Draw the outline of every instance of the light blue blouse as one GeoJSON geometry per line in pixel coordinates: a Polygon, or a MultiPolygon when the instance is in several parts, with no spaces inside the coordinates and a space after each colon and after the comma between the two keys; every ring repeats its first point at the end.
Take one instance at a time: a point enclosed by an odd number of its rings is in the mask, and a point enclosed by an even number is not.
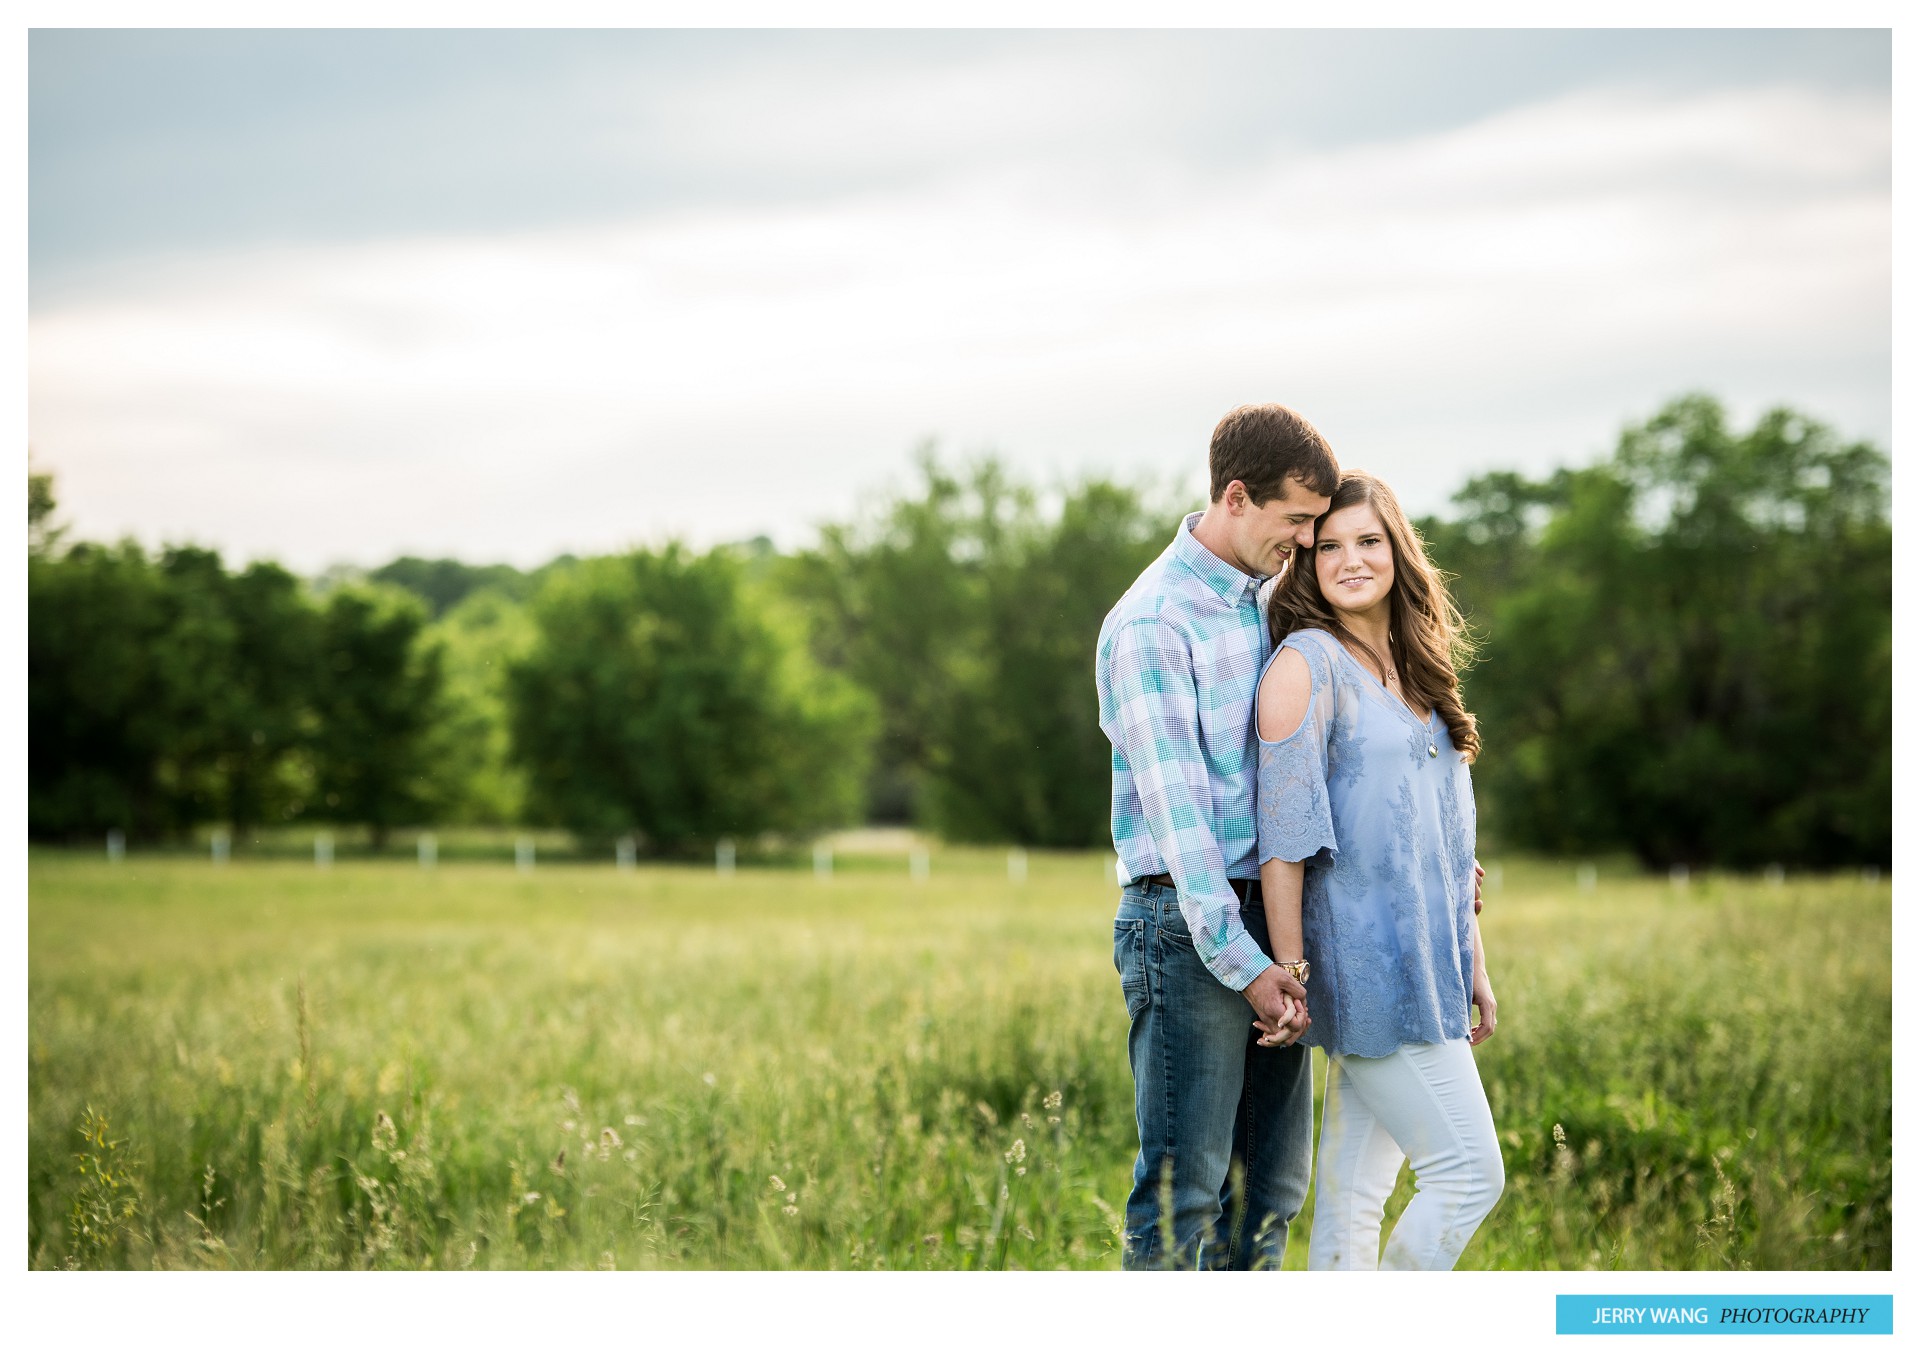
{"type": "Polygon", "coordinates": [[[1311,1026],[1303,1041],[1339,1055],[1386,1056],[1402,1043],[1433,1043],[1467,1036],[1472,967],[1470,924],[1476,817],[1469,770],[1436,712],[1424,724],[1332,635],[1318,629],[1291,633],[1268,661],[1291,648],[1305,658],[1313,680],[1310,706],[1299,728],[1281,741],[1258,743],[1257,827],[1259,860],[1306,861],[1302,909],[1311,1026]]]}

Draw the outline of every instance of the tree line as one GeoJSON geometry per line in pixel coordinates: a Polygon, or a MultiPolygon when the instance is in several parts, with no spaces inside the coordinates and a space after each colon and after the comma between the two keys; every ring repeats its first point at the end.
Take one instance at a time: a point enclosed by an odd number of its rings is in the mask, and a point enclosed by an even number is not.
{"type": "MultiPolygon", "coordinates": [[[[764,540],[699,551],[678,544],[521,570],[406,557],[362,577],[305,582],[270,562],[230,571],[207,549],[67,543],[55,527],[51,481],[29,476],[29,831],[35,838],[166,837],[215,820],[245,830],[308,821],[364,822],[379,842],[396,825],[552,824],[591,842],[629,834],[660,856],[701,853],[723,838],[795,837],[862,820],[916,823],[951,839],[1076,848],[1106,843],[1110,750],[1095,721],[1091,652],[1102,616],[1167,541],[1183,511],[1170,495],[1094,478],[1045,495],[990,457],[956,469],[923,452],[917,487],[821,531],[813,547],[782,554],[764,540]]],[[[1826,866],[1890,862],[1891,553],[1887,456],[1784,409],[1737,433],[1714,401],[1696,395],[1625,431],[1608,461],[1535,479],[1503,472],[1471,479],[1447,515],[1418,522],[1482,644],[1465,688],[1487,746],[1475,771],[1485,834],[1509,846],[1564,852],[1632,851],[1648,863],[1826,866]]]]}

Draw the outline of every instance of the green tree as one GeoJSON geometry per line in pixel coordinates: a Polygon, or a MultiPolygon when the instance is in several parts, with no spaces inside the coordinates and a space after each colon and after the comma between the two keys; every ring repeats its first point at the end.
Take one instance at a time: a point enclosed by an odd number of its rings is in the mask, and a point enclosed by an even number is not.
{"type": "Polygon", "coordinates": [[[180,823],[175,804],[162,784],[162,764],[176,728],[168,711],[179,703],[150,656],[169,622],[166,583],[135,544],[109,547],[81,543],[57,558],[35,551],[28,559],[28,830],[36,838],[71,838],[120,827],[136,837],[157,837],[180,823]]]}
{"type": "Polygon", "coordinates": [[[1003,529],[990,533],[980,566],[980,610],[966,642],[953,646],[953,695],[930,715],[928,820],[950,839],[1010,841],[1047,847],[1082,848],[1100,845],[1110,837],[1111,747],[1098,725],[1092,681],[1092,654],[1105,613],[1172,536],[1176,514],[1148,510],[1137,490],[1095,480],[1072,489],[1054,520],[1040,516],[1027,496],[1003,529]]]}
{"type": "Polygon", "coordinates": [[[53,525],[52,519],[56,504],[51,473],[29,473],[29,552],[36,555],[50,553],[57,547],[61,531],[53,525]]]}
{"type": "Polygon", "coordinates": [[[887,502],[862,522],[825,528],[819,548],[793,559],[785,581],[813,615],[815,649],[823,662],[846,672],[874,694],[882,712],[881,764],[870,798],[877,818],[918,820],[952,838],[1083,848],[1106,838],[1111,751],[1097,725],[1091,677],[1093,647],[1105,612],[1170,537],[1178,513],[1148,504],[1140,491],[1097,480],[1070,489],[1055,515],[992,458],[952,472],[923,450],[919,494],[887,502]]]}
{"type": "Polygon", "coordinates": [[[522,818],[526,794],[524,773],[513,760],[507,697],[507,670],[532,649],[536,631],[525,606],[497,587],[485,586],[469,593],[429,627],[426,640],[438,646],[445,678],[444,707],[431,732],[434,798],[440,805],[439,820],[448,824],[506,824],[522,818]]]}
{"type": "Polygon", "coordinates": [[[547,576],[531,608],[537,635],[531,651],[508,672],[508,704],[515,758],[526,771],[530,814],[599,840],[632,830],[661,853],[684,853],[723,837],[806,832],[856,819],[871,733],[868,705],[853,687],[820,671],[744,583],[739,561],[722,549],[699,556],[673,544],[662,551],[586,560],[547,576]]]}
{"type": "Polygon", "coordinates": [[[1467,695],[1484,722],[1487,749],[1477,773],[1499,829],[1515,843],[1563,852],[1628,847],[1650,865],[1791,863],[1816,866],[1890,861],[1891,550],[1887,458],[1867,444],[1843,444],[1826,428],[1786,409],[1768,412],[1745,434],[1734,433],[1714,400],[1693,395],[1626,431],[1611,462],[1530,484],[1510,476],[1475,480],[1459,495],[1464,520],[1434,531],[1436,555],[1461,581],[1486,640],[1467,695]]]}
{"type": "Polygon", "coordinates": [[[170,599],[168,619],[149,656],[164,674],[174,728],[164,772],[176,795],[191,802],[187,818],[227,820],[242,838],[260,825],[299,815],[312,792],[311,768],[305,756],[313,731],[311,709],[318,633],[314,615],[295,576],[273,563],[255,563],[236,575],[226,572],[217,553],[191,546],[166,549],[158,562],[170,599]]]}
{"type": "Polygon", "coordinates": [[[314,692],[315,730],[313,744],[321,814],[335,819],[368,824],[376,850],[383,847],[393,826],[430,819],[438,804],[432,800],[432,728],[442,709],[443,672],[440,648],[421,641],[427,621],[426,607],[417,597],[390,587],[354,586],[332,591],[319,618],[319,669],[314,692]]]}
{"type": "Polygon", "coordinates": [[[367,574],[369,580],[394,585],[413,592],[427,602],[435,619],[441,618],[470,595],[484,588],[490,588],[516,600],[524,600],[531,593],[532,581],[527,575],[506,564],[473,565],[452,559],[423,559],[411,556],[403,556],[367,574]]]}
{"type": "Polygon", "coordinates": [[[823,665],[845,674],[875,697],[880,720],[867,808],[870,819],[900,823],[917,819],[933,754],[931,730],[957,694],[956,653],[977,631],[983,561],[999,535],[1001,518],[1021,507],[1000,466],[980,463],[965,478],[944,468],[927,446],[916,460],[924,482],[921,495],[890,500],[863,521],[825,525],[818,546],[784,562],[783,583],[809,613],[812,648],[823,665]]]}

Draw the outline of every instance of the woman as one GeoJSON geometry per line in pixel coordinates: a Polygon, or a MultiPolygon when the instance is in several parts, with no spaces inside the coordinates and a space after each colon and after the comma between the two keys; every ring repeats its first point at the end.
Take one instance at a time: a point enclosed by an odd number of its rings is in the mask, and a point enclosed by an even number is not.
{"type": "MultiPolygon", "coordinates": [[[[1274,955],[1307,984],[1305,1041],[1329,1054],[1308,1265],[1316,1269],[1450,1269],[1502,1190],[1504,1175],[1491,1113],[1470,1051],[1496,1029],[1496,1010],[1473,906],[1475,812],[1468,766],[1480,747],[1476,726],[1459,699],[1455,666],[1468,649],[1459,614],[1390,489],[1368,473],[1347,472],[1318,523],[1312,553],[1289,564],[1268,604],[1275,650],[1257,689],[1259,844],[1264,903],[1274,955]],[[1383,1212],[1404,1156],[1414,1167],[1417,1191],[1378,1257],[1383,1212]]],[[[1294,1028],[1261,1026],[1261,1045],[1287,1045],[1294,1028]]]]}

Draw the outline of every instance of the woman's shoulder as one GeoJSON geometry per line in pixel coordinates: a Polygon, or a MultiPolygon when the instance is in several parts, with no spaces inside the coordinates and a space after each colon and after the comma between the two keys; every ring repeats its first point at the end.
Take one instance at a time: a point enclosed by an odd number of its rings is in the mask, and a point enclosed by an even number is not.
{"type": "Polygon", "coordinates": [[[1339,650],[1339,641],[1334,635],[1324,629],[1314,628],[1301,628],[1289,633],[1276,649],[1276,656],[1279,651],[1295,651],[1306,659],[1309,666],[1320,670],[1330,663],[1339,650]]]}
{"type": "Polygon", "coordinates": [[[1290,632],[1283,641],[1282,646],[1314,646],[1324,648],[1329,645],[1337,645],[1338,639],[1329,631],[1316,627],[1301,627],[1290,632]]]}

